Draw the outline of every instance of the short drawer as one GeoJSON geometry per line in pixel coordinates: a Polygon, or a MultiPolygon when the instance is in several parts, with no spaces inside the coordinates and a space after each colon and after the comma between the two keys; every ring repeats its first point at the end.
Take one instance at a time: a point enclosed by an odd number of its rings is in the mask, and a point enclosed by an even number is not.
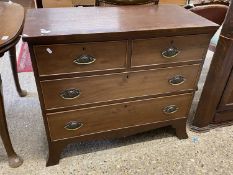
{"type": "Polygon", "coordinates": [[[49,75],[60,74],[75,73],[84,72],[105,70],[118,69],[124,69],[126,64],[127,45],[127,41],[120,41],[118,42],[101,42],[91,43],[69,44],[43,45],[44,46],[34,46],[34,52],[35,52],[38,69],[40,75],[49,75]]]}
{"type": "Polygon", "coordinates": [[[211,35],[207,35],[201,34],[203,35],[178,36],[174,37],[166,37],[150,39],[136,40],[133,41],[132,50],[132,67],[148,65],[168,64],[171,63],[184,62],[198,60],[202,60],[207,50],[210,40],[211,35]]]}
{"type": "Polygon", "coordinates": [[[198,78],[200,65],[191,65],[187,66],[175,67],[163,69],[148,70],[126,73],[86,77],[66,79],[45,81],[41,82],[41,85],[43,93],[44,101],[46,109],[58,108],[63,107],[76,106],[86,104],[110,101],[150,95],[154,95],[185,90],[191,90],[196,88],[197,76],[198,78]]]}
{"type": "Polygon", "coordinates": [[[183,94],[183,95],[158,98],[150,99],[141,101],[137,101],[98,107],[65,112],[51,114],[47,114],[48,123],[50,132],[51,139],[54,140],[82,136],[89,134],[93,134],[99,132],[105,132],[111,130],[127,127],[152,123],[180,118],[187,117],[190,107],[192,99],[192,94],[183,94]]]}

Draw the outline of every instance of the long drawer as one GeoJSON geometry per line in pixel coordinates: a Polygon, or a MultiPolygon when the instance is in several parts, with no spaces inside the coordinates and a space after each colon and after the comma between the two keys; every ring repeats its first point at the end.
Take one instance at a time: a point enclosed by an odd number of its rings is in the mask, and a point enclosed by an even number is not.
{"type": "Polygon", "coordinates": [[[203,34],[201,35],[177,36],[175,37],[166,37],[150,39],[146,39],[134,40],[132,46],[132,67],[142,66],[147,65],[168,64],[169,63],[184,62],[198,60],[202,60],[206,52],[208,44],[210,41],[210,35],[203,34]]]}
{"type": "Polygon", "coordinates": [[[172,92],[196,88],[196,83],[200,67],[200,65],[189,65],[185,66],[175,67],[160,69],[139,71],[137,72],[123,73],[107,75],[86,77],[66,79],[45,81],[41,82],[45,106],[46,109],[73,106],[92,103],[102,102],[141,96],[161,94],[168,92],[172,92]]]}
{"type": "Polygon", "coordinates": [[[91,134],[99,132],[107,132],[105,131],[121,128],[152,123],[180,118],[187,117],[191,103],[192,98],[192,94],[184,94],[177,96],[172,96],[150,99],[141,101],[137,101],[98,107],[77,110],[73,111],[50,114],[47,114],[47,117],[50,133],[52,140],[56,140],[61,139],[82,136],[87,134],[91,134]]]}
{"type": "Polygon", "coordinates": [[[35,52],[38,69],[40,75],[51,75],[82,72],[96,71],[103,70],[120,69],[124,69],[126,64],[127,45],[127,41],[121,41],[117,42],[98,42],[90,43],[68,44],[62,44],[48,45],[34,46],[34,52],[35,52]]]}

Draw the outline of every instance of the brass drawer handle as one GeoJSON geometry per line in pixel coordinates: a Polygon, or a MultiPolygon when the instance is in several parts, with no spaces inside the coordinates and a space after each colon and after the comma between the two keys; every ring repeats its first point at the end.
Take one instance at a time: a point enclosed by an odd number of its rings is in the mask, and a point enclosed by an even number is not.
{"type": "Polygon", "coordinates": [[[93,56],[84,54],[78,57],[78,58],[73,61],[75,63],[79,65],[86,65],[94,63],[96,59],[93,57],[93,56]]]}
{"type": "Polygon", "coordinates": [[[170,105],[166,107],[163,109],[163,112],[167,115],[172,114],[177,112],[179,108],[175,105],[170,105]]]}
{"type": "Polygon", "coordinates": [[[70,99],[71,100],[79,97],[81,93],[79,89],[71,88],[72,89],[67,89],[61,92],[60,95],[63,99],[70,99]]]}
{"type": "Polygon", "coordinates": [[[71,121],[67,123],[64,128],[65,128],[65,129],[70,131],[71,130],[76,130],[80,129],[83,125],[83,123],[76,121],[71,121]]]}
{"type": "Polygon", "coordinates": [[[177,75],[175,76],[170,79],[169,80],[169,84],[174,85],[180,85],[184,83],[185,82],[185,78],[184,77],[180,75],[177,75]]]}
{"type": "Polygon", "coordinates": [[[177,56],[180,52],[180,50],[175,47],[172,46],[170,47],[164,51],[162,52],[162,56],[165,58],[173,58],[177,56]]]}

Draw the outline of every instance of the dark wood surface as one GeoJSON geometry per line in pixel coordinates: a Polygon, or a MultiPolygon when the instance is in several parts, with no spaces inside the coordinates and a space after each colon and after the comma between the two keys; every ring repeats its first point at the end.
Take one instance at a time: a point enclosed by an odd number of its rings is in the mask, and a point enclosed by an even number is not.
{"type": "Polygon", "coordinates": [[[232,71],[233,65],[233,59],[232,61],[233,53],[233,36],[232,32],[233,26],[232,22],[233,18],[233,4],[231,3],[226,17],[216,49],[207,77],[203,90],[198,106],[196,114],[193,121],[193,125],[195,130],[199,130],[202,128],[208,128],[208,124],[209,125],[213,123],[217,123],[226,121],[233,120],[233,116],[231,115],[231,111],[223,111],[226,110],[232,110],[231,105],[228,105],[228,101],[231,96],[232,91],[233,87],[231,81],[232,77],[230,77],[232,71]]]}
{"type": "Polygon", "coordinates": [[[34,47],[35,52],[38,62],[37,60],[39,71],[40,76],[50,75],[65,74],[70,73],[91,72],[95,71],[117,69],[125,69],[126,67],[127,45],[127,41],[121,41],[117,42],[101,42],[91,43],[69,44],[65,44],[42,46],[38,46],[34,47]],[[74,60],[78,58],[83,55],[89,55],[95,58],[95,62],[88,65],[79,65],[74,63],[74,60]],[[49,54],[48,49],[52,51],[49,54]]]}
{"type": "Polygon", "coordinates": [[[224,125],[228,123],[231,123],[232,125],[233,115],[233,110],[231,105],[231,108],[227,109],[229,110],[218,111],[215,113],[214,118],[214,122],[213,122],[214,124],[219,126],[224,125]]]}
{"type": "Polygon", "coordinates": [[[42,0],[35,0],[36,6],[38,8],[43,8],[43,4],[42,0]]]}
{"type": "Polygon", "coordinates": [[[22,90],[20,85],[19,80],[17,69],[17,61],[16,50],[16,46],[12,47],[9,51],[9,55],[11,64],[11,68],[12,70],[13,76],[15,83],[16,89],[20,97],[25,97],[27,94],[28,93],[24,90],[22,90]]]}
{"type": "Polygon", "coordinates": [[[187,138],[186,127],[186,121],[200,73],[202,63],[212,34],[217,30],[218,26],[176,5],[161,5],[154,7],[104,7],[83,8],[30,10],[27,16],[26,23],[24,40],[28,41],[43,117],[49,145],[49,154],[47,166],[54,165],[59,162],[61,152],[66,145],[75,141],[92,140],[120,137],[142,132],[159,127],[170,125],[175,128],[177,136],[182,139],[187,138]],[[100,40],[98,49],[94,48],[96,53],[100,51],[98,59],[104,61],[86,65],[84,69],[73,68],[69,73],[65,67],[71,66],[70,62],[80,53],[80,48],[76,53],[72,47],[85,45],[87,49],[86,55],[91,53],[89,44],[100,40]],[[86,128],[81,128],[73,132],[67,132],[63,130],[65,124],[79,119],[89,121],[86,128]],[[161,111],[162,105],[172,105],[171,102],[180,106],[177,112],[168,121],[161,111]],[[70,88],[79,88],[81,95],[74,99],[66,100],[60,97],[61,92],[70,88]],[[120,41],[122,48],[118,54],[114,49],[101,49],[103,41],[107,45],[107,41],[116,42],[120,41]],[[180,50],[180,54],[167,58],[162,59],[160,55],[171,48],[171,43],[180,50]],[[183,84],[175,85],[169,84],[169,80],[177,75],[184,76],[185,80],[183,84]],[[155,52],[147,54],[153,47],[150,41],[160,42],[164,45],[155,52]],[[124,65],[113,70],[113,64],[121,60],[124,65]],[[138,52],[141,47],[135,48],[135,43],[141,41],[145,46],[138,52]],[[51,57],[51,63],[57,61],[49,68],[43,67],[51,57]],[[40,29],[51,30],[46,34],[41,35],[40,29]],[[55,52],[48,55],[47,48],[55,52]],[[35,23],[34,19],[38,18],[40,22],[35,23]],[[193,41],[189,44],[189,40],[196,40],[198,44],[193,41]],[[97,70],[103,64],[102,70],[97,70]],[[136,59],[139,66],[135,66],[136,59]],[[141,115],[135,118],[136,113],[141,115]],[[66,65],[63,69],[61,63],[66,65]],[[166,16],[169,11],[171,16],[166,16]],[[125,107],[125,103],[130,106],[125,107]],[[95,15],[90,16],[91,12],[95,15]],[[154,60],[152,59],[154,53],[154,60]]]}
{"type": "Polygon", "coordinates": [[[202,60],[205,55],[206,51],[206,46],[208,45],[210,36],[211,35],[205,34],[201,35],[188,35],[184,36],[168,37],[164,37],[152,39],[147,39],[133,40],[132,47],[132,67],[138,67],[148,65],[155,65],[172,63],[179,62],[199,60],[199,61],[202,60]],[[180,52],[176,57],[172,58],[167,58],[167,59],[162,56],[161,53],[167,49],[172,46],[175,47],[180,50],[180,52]]]}
{"type": "Polygon", "coordinates": [[[24,18],[24,8],[20,5],[15,3],[1,2],[0,3],[0,21],[1,25],[0,30],[0,50],[1,52],[1,48],[7,45],[17,39],[19,35],[22,31],[24,18]],[[4,36],[8,36],[8,39],[4,40],[2,40],[3,35],[4,36]]]}
{"type": "Polygon", "coordinates": [[[139,38],[147,36],[148,37],[165,36],[193,34],[194,29],[196,34],[205,33],[214,33],[218,25],[203,18],[189,11],[185,10],[181,7],[177,5],[158,5],[154,6],[106,7],[68,8],[61,8],[29,10],[26,16],[26,20],[23,34],[29,35],[23,37],[24,41],[47,44],[66,41],[71,42],[83,42],[107,39],[115,39],[121,40],[125,38],[139,38]],[[50,32],[42,36],[40,29],[44,29],[50,32]],[[47,41],[49,37],[51,41],[47,41]],[[169,10],[169,15],[166,14],[169,10]]]}
{"type": "Polygon", "coordinates": [[[232,40],[233,36],[233,32],[232,34],[233,26],[232,22],[233,18],[233,10],[232,12],[233,8],[233,4],[231,2],[225,19],[225,20],[223,24],[223,29],[222,27],[221,35],[227,37],[227,38],[231,38],[232,40]]]}
{"type": "Polygon", "coordinates": [[[194,126],[201,127],[206,127],[206,126],[214,121],[214,116],[219,104],[225,87],[225,85],[229,77],[233,63],[231,57],[232,59],[233,53],[228,49],[233,49],[232,42],[231,40],[226,38],[222,36],[221,35],[211,64],[203,90],[201,96],[193,123],[194,126]]]}
{"type": "Polygon", "coordinates": [[[0,78],[0,133],[2,140],[3,143],[7,153],[8,157],[9,166],[13,168],[19,167],[23,163],[23,159],[16,154],[14,150],[11,142],[7,125],[7,123],[4,106],[4,101],[2,91],[2,84],[1,75],[0,78]]]}
{"type": "Polygon", "coordinates": [[[65,107],[76,106],[93,103],[98,103],[106,101],[110,102],[111,101],[122,99],[126,99],[143,96],[155,95],[185,90],[196,90],[197,77],[199,77],[200,65],[191,65],[189,66],[176,67],[168,68],[151,70],[117,74],[76,78],[41,82],[41,85],[43,93],[44,101],[46,109],[49,109],[65,107]],[[79,97],[71,100],[71,99],[66,100],[60,97],[60,93],[72,87],[73,88],[77,88],[81,93],[79,97]],[[169,79],[170,79],[177,75],[182,75],[185,79],[184,83],[179,85],[173,85],[169,84],[169,79]]]}
{"type": "Polygon", "coordinates": [[[73,143],[79,141],[94,141],[110,139],[120,138],[129,136],[148,131],[167,126],[171,126],[175,129],[175,133],[178,138],[181,139],[187,139],[188,137],[187,133],[186,132],[186,122],[187,118],[185,117],[186,118],[182,118],[171,120],[169,120],[161,122],[149,123],[142,125],[135,126],[122,128],[120,129],[111,130],[107,132],[101,132],[90,135],[85,135],[84,137],[64,139],[63,140],[51,141],[49,143],[49,153],[47,162],[46,166],[52,166],[58,164],[60,159],[60,156],[63,150],[68,144],[73,143]]]}
{"type": "Polygon", "coordinates": [[[18,94],[22,97],[26,96],[27,92],[21,89],[19,82],[17,71],[16,49],[15,46],[18,42],[19,41],[21,32],[22,32],[24,20],[24,10],[22,6],[16,3],[0,2],[0,20],[1,24],[0,33],[0,57],[2,57],[3,56],[5,52],[9,51],[11,66],[15,83],[18,94]],[[7,37],[7,39],[1,39],[5,37],[7,37]]]}
{"type": "Polygon", "coordinates": [[[217,110],[219,111],[223,111],[229,109],[233,109],[233,73],[232,71],[225,87],[225,89],[222,96],[219,106],[217,110]]]}
{"type": "MultiPolygon", "coordinates": [[[[11,3],[5,2],[0,2],[0,57],[2,57],[3,56],[5,52],[9,51],[11,66],[16,87],[18,94],[22,97],[26,95],[26,91],[23,91],[20,86],[17,73],[16,64],[16,53],[15,46],[19,40],[20,39],[20,35],[22,31],[24,18],[24,10],[22,6],[21,5],[10,2],[11,3]]],[[[2,85],[1,76],[0,79],[0,134],[5,148],[8,156],[9,165],[14,168],[18,167],[19,166],[23,163],[23,161],[15,152],[12,146],[7,126],[7,123],[5,114],[3,97],[2,90],[2,85]]],[[[4,84],[5,88],[6,87],[10,85],[4,84]]]]}
{"type": "Polygon", "coordinates": [[[130,102],[105,106],[84,109],[62,113],[48,114],[47,116],[52,140],[57,140],[64,139],[72,137],[78,137],[93,134],[100,132],[106,132],[112,130],[133,126],[144,125],[148,123],[152,123],[175,119],[179,118],[183,118],[188,115],[190,102],[192,98],[192,94],[184,94],[186,95],[173,96],[150,99],[139,101],[130,102]],[[82,123],[83,125],[80,129],[76,130],[68,130],[64,128],[69,121],[76,121],[82,123]],[[176,113],[170,114],[166,114],[163,112],[164,108],[171,105],[176,105],[178,109],[176,113]],[[111,123],[111,125],[108,124],[111,123]]]}

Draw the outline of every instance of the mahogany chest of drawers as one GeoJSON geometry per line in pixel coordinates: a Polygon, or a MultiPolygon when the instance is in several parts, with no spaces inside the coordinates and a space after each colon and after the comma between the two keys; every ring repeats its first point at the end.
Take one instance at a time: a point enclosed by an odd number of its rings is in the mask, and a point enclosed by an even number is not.
{"type": "Polygon", "coordinates": [[[186,129],[186,119],[190,109],[194,93],[197,88],[197,84],[203,62],[208,46],[210,38],[217,29],[217,25],[176,5],[160,5],[158,6],[105,7],[71,8],[29,10],[26,17],[23,40],[28,42],[36,80],[49,146],[49,155],[47,166],[53,165],[59,162],[61,152],[67,144],[76,141],[104,139],[109,138],[122,137],[169,125],[174,127],[179,138],[187,138],[186,129]]]}

